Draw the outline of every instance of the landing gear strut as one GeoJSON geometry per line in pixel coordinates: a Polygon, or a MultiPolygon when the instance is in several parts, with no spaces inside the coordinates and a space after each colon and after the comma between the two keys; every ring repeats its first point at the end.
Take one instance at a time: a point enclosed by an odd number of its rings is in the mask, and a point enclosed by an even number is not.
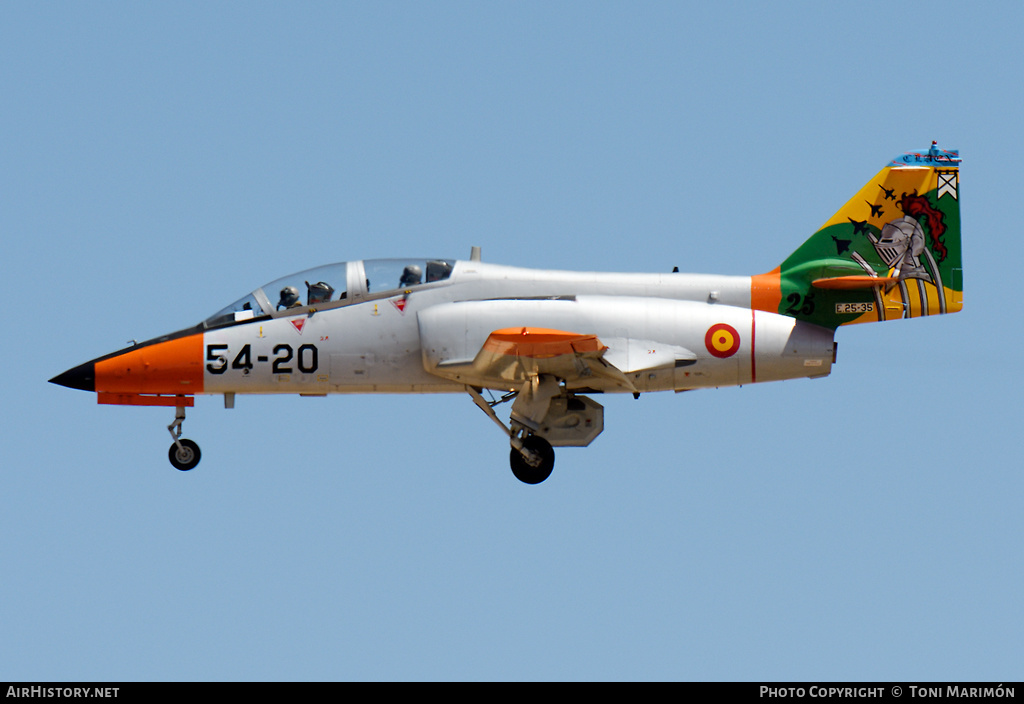
{"type": "Polygon", "coordinates": [[[171,464],[180,471],[188,471],[197,466],[201,458],[201,453],[199,447],[194,441],[181,438],[183,421],[185,420],[185,406],[177,406],[175,420],[167,427],[174,441],[169,450],[169,459],[171,464]]]}
{"type": "Polygon", "coordinates": [[[532,431],[539,429],[539,422],[546,413],[551,399],[558,391],[558,383],[551,377],[542,380],[535,377],[519,392],[510,393],[494,403],[488,403],[474,387],[466,386],[467,390],[475,402],[509,437],[511,446],[510,455],[510,466],[515,477],[526,484],[538,484],[548,478],[553,470],[555,455],[552,444],[532,431]],[[516,398],[508,428],[497,416],[492,407],[512,398],[516,398]]]}

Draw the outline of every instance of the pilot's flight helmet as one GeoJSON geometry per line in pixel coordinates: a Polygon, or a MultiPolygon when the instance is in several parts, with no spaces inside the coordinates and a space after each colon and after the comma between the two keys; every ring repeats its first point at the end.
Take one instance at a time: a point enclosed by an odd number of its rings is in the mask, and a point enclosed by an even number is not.
{"type": "Polygon", "coordinates": [[[399,283],[400,286],[407,286],[420,284],[422,279],[422,268],[414,263],[405,267],[399,283]]]}
{"type": "Polygon", "coordinates": [[[321,281],[311,285],[306,281],[308,293],[308,302],[310,306],[316,303],[329,301],[331,296],[334,292],[334,288],[325,282],[321,281]]]}
{"type": "Polygon", "coordinates": [[[299,300],[299,296],[298,289],[293,286],[285,286],[280,293],[280,299],[277,305],[277,309],[288,308],[295,306],[299,300]]]}
{"type": "Polygon", "coordinates": [[[451,275],[452,267],[450,263],[442,260],[432,260],[426,262],[426,282],[429,283],[436,281],[447,279],[451,275]]]}

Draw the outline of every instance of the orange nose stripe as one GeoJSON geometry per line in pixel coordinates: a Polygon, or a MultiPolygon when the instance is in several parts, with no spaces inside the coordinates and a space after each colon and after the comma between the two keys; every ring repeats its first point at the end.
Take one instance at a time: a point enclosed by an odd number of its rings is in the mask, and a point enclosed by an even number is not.
{"type": "Polygon", "coordinates": [[[203,392],[203,375],[202,356],[203,334],[197,334],[142,347],[95,363],[95,391],[100,392],[167,394],[194,394],[203,392]]]}

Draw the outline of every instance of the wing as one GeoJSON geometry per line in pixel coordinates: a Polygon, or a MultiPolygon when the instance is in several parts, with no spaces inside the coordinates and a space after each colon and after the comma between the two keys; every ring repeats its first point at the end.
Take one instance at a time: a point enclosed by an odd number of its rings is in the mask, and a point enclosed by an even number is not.
{"type": "Polygon", "coordinates": [[[549,376],[557,378],[567,391],[637,392],[634,384],[640,374],[692,364],[698,358],[692,351],[681,347],[630,336],[625,332],[635,311],[627,306],[614,304],[614,299],[603,299],[584,305],[575,300],[493,300],[446,303],[430,307],[418,313],[424,368],[430,373],[464,385],[496,389],[517,390],[530,378],[549,376]]]}
{"type": "Polygon", "coordinates": [[[500,385],[518,388],[525,380],[543,375],[553,376],[570,384],[585,382],[588,388],[601,389],[612,387],[624,390],[635,390],[622,371],[604,359],[609,348],[594,335],[569,332],[545,328],[522,327],[500,329],[491,332],[473,360],[443,360],[437,366],[436,373],[450,378],[454,375],[490,380],[490,386],[500,385]]]}

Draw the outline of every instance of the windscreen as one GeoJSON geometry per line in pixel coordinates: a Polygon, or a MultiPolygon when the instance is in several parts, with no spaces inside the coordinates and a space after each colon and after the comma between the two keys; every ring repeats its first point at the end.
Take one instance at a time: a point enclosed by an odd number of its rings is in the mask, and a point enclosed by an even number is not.
{"type": "Polygon", "coordinates": [[[346,299],[348,263],[343,262],[306,270],[272,281],[219,311],[204,321],[204,325],[208,328],[271,314],[280,310],[327,303],[346,299]]]}

